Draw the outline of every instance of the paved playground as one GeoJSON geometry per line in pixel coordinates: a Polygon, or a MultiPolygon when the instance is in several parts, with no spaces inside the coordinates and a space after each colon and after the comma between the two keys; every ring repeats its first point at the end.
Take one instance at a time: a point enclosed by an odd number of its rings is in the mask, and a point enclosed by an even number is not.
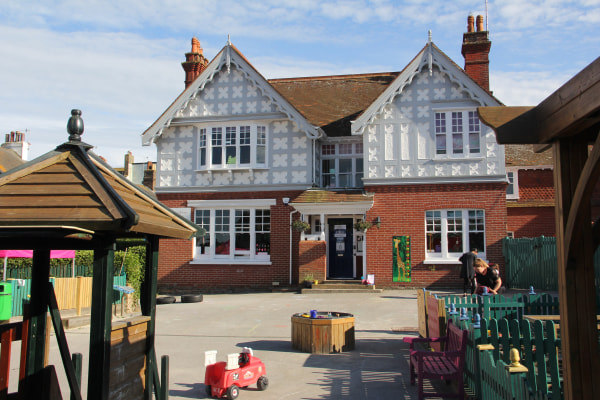
{"type": "MultiPolygon", "coordinates": [[[[156,349],[159,363],[161,355],[168,355],[170,363],[170,400],[207,398],[204,385],[204,351],[217,350],[217,361],[225,361],[228,353],[240,352],[241,347],[252,347],[254,354],[266,364],[269,387],[262,392],[253,387],[240,390],[239,399],[395,399],[417,399],[416,386],[410,386],[409,378],[407,345],[402,342],[402,336],[417,335],[417,313],[416,290],[388,290],[381,293],[302,294],[294,293],[206,294],[202,303],[179,303],[157,305],[156,349]],[[345,353],[321,355],[298,352],[291,347],[291,317],[293,313],[306,312],[312,309],[353,313],[355,317],[356,349],[345,353]]],[[[87,353],[89,326],[66,331],[71,352],[87,353]]],[[[51,362],[57,365],[64,396],[69,394],[55,340],[51,338],[51,362]]],[[[87,362],[84,358],[83,387],[87,386],[87,362]]]]}

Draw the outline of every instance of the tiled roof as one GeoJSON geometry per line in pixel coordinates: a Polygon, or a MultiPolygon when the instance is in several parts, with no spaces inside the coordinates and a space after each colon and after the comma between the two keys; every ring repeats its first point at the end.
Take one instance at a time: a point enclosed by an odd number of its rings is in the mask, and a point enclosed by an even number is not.
{"type": "Polygon", "coordinates": [[[373,199],[373,194],[365,193],[359,190],[339,192],[331,191],[310,189],[302,193],[291,202],[294,203],[342,203],[361,202],[368,201],[373,199]]]}
{"type": "Polygon", "coordinates": [[[270,84],[296,108],[310,123],[323,129],[328,136],[349,136],[351,121],[355,119],[369,106],[374,102],[377,98],[399,74],[399,72],[387,72],[383,73],[349,75],[277,79],[269,80],[270,84]]]}
{"type": "Polygon", "coordinates": [[[24,163],[20,156],[13,150],[0,147],[0,173],[3,173],[24,163]]]}
{"type": "Polygon", "coordinates": [[[534,152],[532,144],[525,144],[521,145],[509,144],[505,146],[505,153],[506,167],[529,166],[553,166],[553,157],[551,148],[539,153],[534,152]]]}

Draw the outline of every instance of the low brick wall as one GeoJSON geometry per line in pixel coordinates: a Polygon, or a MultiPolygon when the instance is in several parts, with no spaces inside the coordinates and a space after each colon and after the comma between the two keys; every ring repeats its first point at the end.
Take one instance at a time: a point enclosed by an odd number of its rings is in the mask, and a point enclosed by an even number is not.
{"type": "Polygon", "coordinates": [[[299,283],[303,283],[305,276],[311,276],[312,274],[313,280],[324,281],[326,278],[326,264],[326,245],[325,241],[310,241],[306,240],[299,242],[299,283]]]}

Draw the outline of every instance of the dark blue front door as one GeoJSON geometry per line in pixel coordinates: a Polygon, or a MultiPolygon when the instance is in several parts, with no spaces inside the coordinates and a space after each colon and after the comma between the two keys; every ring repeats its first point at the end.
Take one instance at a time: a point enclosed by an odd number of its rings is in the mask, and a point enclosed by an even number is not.
{"type": "Polygon", "coordinates": [[[328,256],[329,266],[329,278],[338,279],[354,279],[353,266],[353,220],[350,218],[343,218],[335,219],[331,218],[328,220],[329,232],[329,252],[328,256]]]}

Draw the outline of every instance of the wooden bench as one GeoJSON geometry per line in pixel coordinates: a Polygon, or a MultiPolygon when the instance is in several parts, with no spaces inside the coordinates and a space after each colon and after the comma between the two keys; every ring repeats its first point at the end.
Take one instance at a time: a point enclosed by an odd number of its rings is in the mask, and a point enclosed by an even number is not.
{"type": "Polygon", "coordinates": [[[418,396],[419,400],[432,396],[439,397],[464,399],[464,395],[463,376],[468,332],[459,328],[449,320],[447,327],[447,335],[442,337],[428,338],[413,338],[405,337],[403,341],[410,344],[410,363],[411,385],[415,385],[415,378],[418,378],[418,396]],[[434,379],[457,382],[457,393],[439,392],[424,392],[423,387],[423,379],[434,379]],[[443,345],[443,351],[418,350],[414,348],[416,343],[421,343],[429,346],[433,343],[439,343],[443,345]]]}

